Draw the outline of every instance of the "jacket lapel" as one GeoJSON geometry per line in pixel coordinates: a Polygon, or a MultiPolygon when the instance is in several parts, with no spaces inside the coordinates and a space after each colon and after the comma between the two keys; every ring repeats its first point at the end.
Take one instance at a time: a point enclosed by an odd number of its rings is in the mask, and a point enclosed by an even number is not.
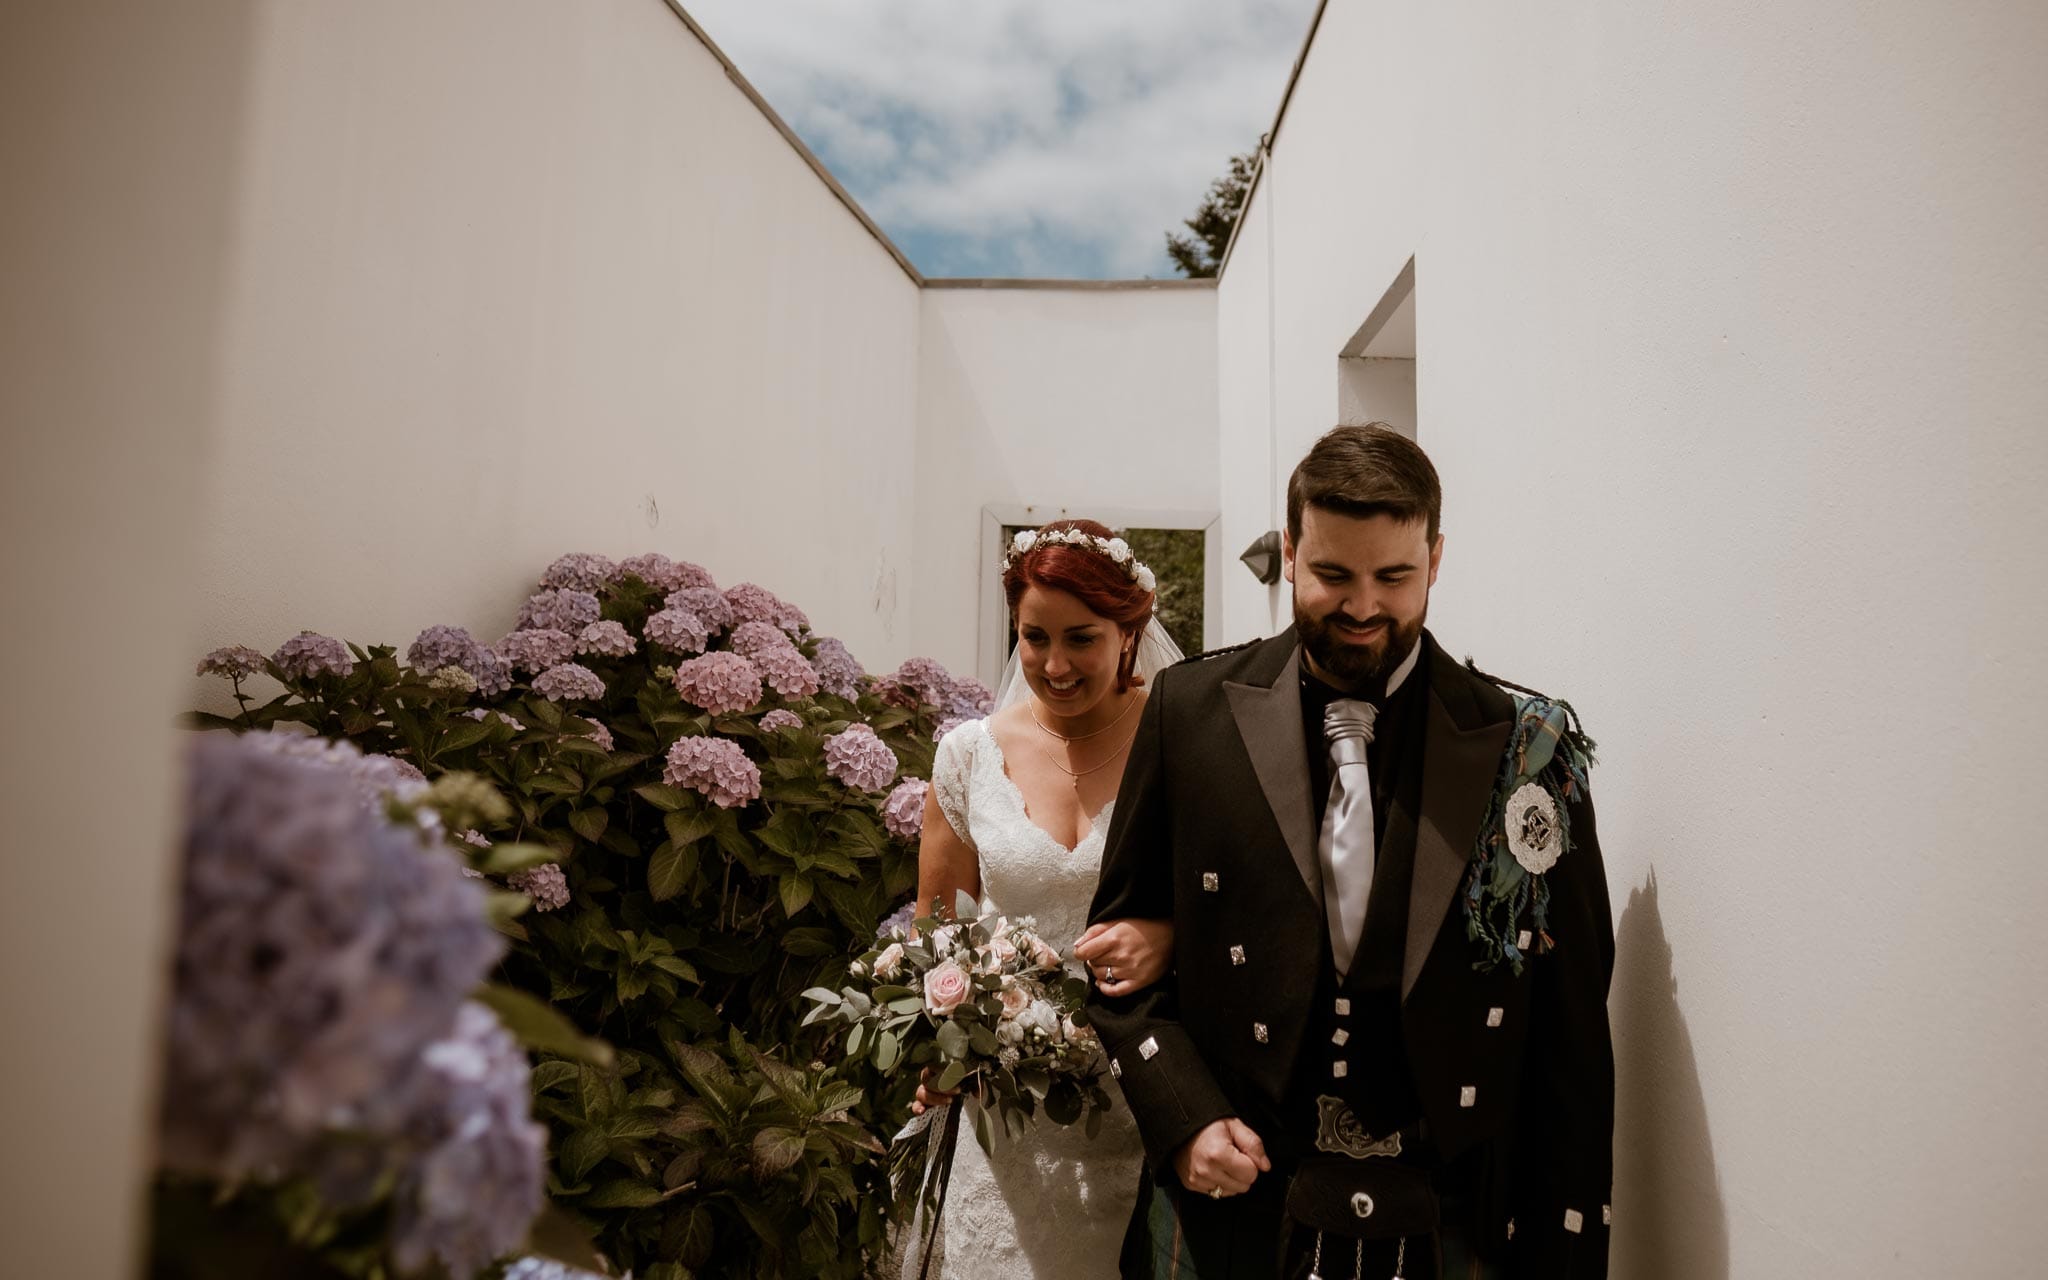
{"type": "Polygon", "coordinates": [[[1431,638],[1424,641],[1430,645],[1430,693],[1424,745],[1424,769],[1401,985],[1403,1001],[1413,988],[1437,938],[1468,867],[1513,722],[1513,701],[1492,685],[1468,673],[1447,657],[1431,638]]]}
{"type": "Polygon", "coordinates": [[[1249,683],[1223,682],[1223,689],[1261,789],[1287,845],[1291,858],[1319,912],[1323,905],[1323,892],[1315,845],[1313,808],[1303,734],[1299,672],[1300,651],[1292,628],[1268,642],[1273,651],[1249,673],[1249,683]],[[1270,679],[1264,678],[1274,658],[1285,657],[1270,679]]]}

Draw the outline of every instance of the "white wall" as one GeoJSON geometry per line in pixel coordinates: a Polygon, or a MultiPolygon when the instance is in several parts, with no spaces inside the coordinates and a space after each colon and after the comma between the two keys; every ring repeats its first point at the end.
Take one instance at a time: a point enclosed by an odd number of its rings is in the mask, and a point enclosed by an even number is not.
{"type": "Polygon", "coordinates": [[[1119,289],[995,288],[926,290],[923,297],[916,497],[918,595],[911,647],[956,671],[988,673],[1001,655],[977,654],[978,606],[995,567],[981,541],[981,509],[988,505],[1036,505],[1036,518],[1095,517],[1106,511],[1215,512],[1219,502],[1216,467],[1215,292],[1205,286],[1119,289]]]}
{"type": "MultiPolygon", "coordinates": [[[[2038,976],[2048,865],[2036,847],[2048,544],[2048,381],[2040,374],[2048,317],[2048,9],[1879,3],[1466,6],[1332,1],[1218,296],[1224,528],[1232,546],[1268,527],[1275,485],[1337,411],[1332,359],[1412,253],[1416,258],[1419,436],[1445,478],[1448,548],[1432,623],[1458,654],[1576,701],[1603,750],[1595,782],[1621,943],[1612,1011],[1621,1063],[1614,1274],[1631,1280],[2035,1273],[2048,1112],[2039,1087],[2048,1044],[2038,976]],[[1269,341],[1278,375],[1273,433],[1265,432],[1269,341]]],[[[1268,631],[1285,602],[1234,573],[1225,611],[1232,638],[1268,631]]]]}
{"type": "Polygon", "coordinates": [[[257,40],[225,369],[228,393],[209,493],[213,515],[200,587],[208,644],[243,642],[268,650],[301,627],[403,646],[425,624],[458,623],[494,640],[552,557],[575,549],[622,556],[652,549],[705,564],[726,584],[755,579],[796,602],[873,666],[908,654],[918,290],[676,16],[658,0],[558,4],[543,0],[359,0],[265,5],[257,40]]]}
{"type": "Polygon", "coordinates": [[[153,1143],[157,1021],[173,875],[173,818],[181,791],[174,717],[187,700],[197,611],[187,583],[198,545],[197,483],[215,405],[232,180],[254,5],[227,0],[188,5],[81,0],[75,3],[0,7],[0,282],[0,622],[0,697],[12,726],[0,741],[5,887],[0,904],[0,1246],[7,1275],[109,1280],[136,1274],[143,1187],[153,1143]]]}

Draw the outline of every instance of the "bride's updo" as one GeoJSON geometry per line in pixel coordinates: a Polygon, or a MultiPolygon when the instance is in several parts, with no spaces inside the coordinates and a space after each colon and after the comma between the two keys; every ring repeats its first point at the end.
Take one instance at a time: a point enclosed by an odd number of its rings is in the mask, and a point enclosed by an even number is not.
{"type": "Polygon", "coordinates": [[[1031,540],[1022,552],[1014,544],[1006,557],[1002,580],[1013,628],[1022,595],[1029,585],[1064,592],[1076,597],[1089,611],[1116,622],[1124,641],[1117,671],[1117,692],[1123,692],[1144,682],[1134,671],[1137,646],[1134,642],[1152,618],[1156,598],[1149,574],[1125,548],[1124,560],[1117,560],[1107,545],[1124,546],[1110,528],[1089,519],[1067,519],[1048,523],[1029,535],[1019,535],[1019,544],[1031,540]],[[1064,541],[1047,535],[1084,535],[1093,541],[1064,541]]]}

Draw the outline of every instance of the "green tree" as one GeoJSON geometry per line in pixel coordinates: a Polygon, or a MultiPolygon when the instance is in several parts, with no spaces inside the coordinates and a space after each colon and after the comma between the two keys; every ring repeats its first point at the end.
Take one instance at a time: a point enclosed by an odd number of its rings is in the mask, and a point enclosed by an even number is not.
{"type": "Polygon", "coordinates": [[[1211,183],[1195,214],[1183,222],[1192,234],[1165,233],[1168,255],[1178,270],[1187,278],[1209,278],[1217,275],[1255,175],[1257,150],[1230,158],[1228,172],[1211,183]]]}

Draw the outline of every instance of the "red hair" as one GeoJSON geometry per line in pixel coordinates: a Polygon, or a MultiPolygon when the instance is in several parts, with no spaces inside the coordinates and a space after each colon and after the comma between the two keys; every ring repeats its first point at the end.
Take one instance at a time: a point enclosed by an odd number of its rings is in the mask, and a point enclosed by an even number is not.
{"type": "MultiPolygon", "coordinates": [[[[1140,633],[1152,616],[1156,595],[1140,586],[1128,571],[1100,550],[1070,544],[1041,542],[1006,566],[1002,581],[1014,626],[1018,607],[1026,588],[1033,585],[1074,595],[1089,611],[1114,621],[1125,640],[1140,633]]],[[[1040,534],[1073,530],[1109,541],[1117,536],[1110,528],[1092,520],[1072,519],[1049,522],[1038,530],[1040,534]]],[[[1122,692],[1143,681],[1134,674],[1136,644],[1130,644],[1121,654],[1117,671],[1117,691],[1122,692]]]]}

